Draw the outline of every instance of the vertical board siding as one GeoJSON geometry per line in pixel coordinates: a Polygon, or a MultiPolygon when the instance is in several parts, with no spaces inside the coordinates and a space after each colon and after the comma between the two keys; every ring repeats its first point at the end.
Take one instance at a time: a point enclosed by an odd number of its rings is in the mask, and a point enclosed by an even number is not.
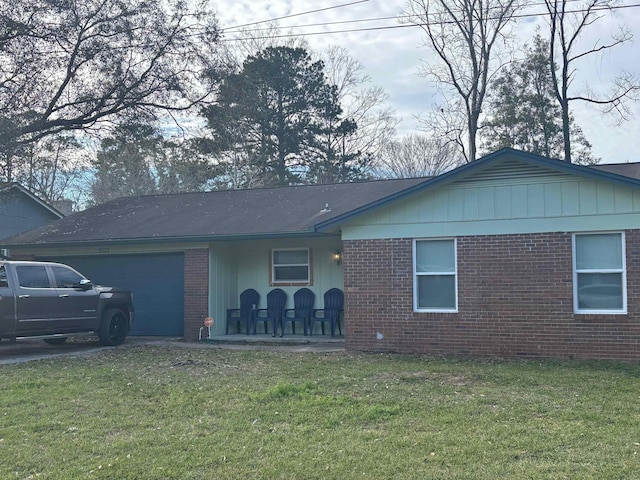
{"type": "Polygon", "coordinates": [[[561,189],[558,184],[554,183],[552,184],[544,184],[544,197],[543,202],[545,210],[543,216],[560,216],[562,212],[562,196],[561,189]]]}
{"type": "Polygon", "coordinates": [[[573,216],[580,215],[580,190],[578,182],[562,182],[561,187],[562,209],[561,215],[566,216],[573,216]]]}
{"type": "Polygon", "coordinates": [[[598,182],[597,185],[597,213],[602,214],[609,214],[615,212],[615,186],[606,183],[598,182]]]}
{"type": "Polygon", "coordinates": [[[597,190],[597,182],[579,182],[579,195],[580,199],[581,213],[585,215],[592,215],[598,213],[597,190]]]}
{"type": "MultiPolygon", "coordinates": [[[[560,173],[536,166],[523,165],[517,162],[505,162],[459,181],[430,191],[418,193],[414,196],[351,221],[344,227],[367,227],[367,238],[375,237],[376,228],[380,233],[378,238],[396,237],[397,226],[415,225],[432,223],[493,222],[498,231],[511,231],[521,233],[517,230],[510,230],[508,222],[516,220],[564,218],[575,220],[583,218],[587,228],[598,228],[598,223],[606,223],[605,216],[640,213],[640,193],[626,186],[560,173]],[[602,221],[593,217],[603,215],[602,221]]],[[[487,228],[482,229],[471,233],[484,234],[487,228]]]]}
{"type": "Polygon", "coordinates": [[[633,196],[634,192],[629,189],[615,188],[615,209],[616,213],[628,213],[633,212],[634,207],[633,196]]]}

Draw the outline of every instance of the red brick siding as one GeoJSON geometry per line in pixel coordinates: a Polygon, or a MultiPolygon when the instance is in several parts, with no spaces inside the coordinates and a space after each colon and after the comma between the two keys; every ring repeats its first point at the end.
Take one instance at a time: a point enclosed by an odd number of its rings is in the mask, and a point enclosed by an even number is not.
{"type": "Polygon", "coordinates": [[[199,249],[186,250],[184,253],[184,338],[188,340],[197,340],[200,327],[203,326],[204,319],[209,315],[208,310],[209,286],[209,250],[205,248],[199,249]]]}
{"type": "Polygon", "coordinates": [[[578,315],[573,313],[571,233],[555,233],[461,237],[457,239],[458,271],[458,313],[417,313],[413,311],[413,292],[412,239],[361,240],[344,242],[345,324],[347,348],[355,350],[435,354],[451,354],[504,357],[590,358],[640,360],[640,230],[626,231],[628,315],[578,315]]]}

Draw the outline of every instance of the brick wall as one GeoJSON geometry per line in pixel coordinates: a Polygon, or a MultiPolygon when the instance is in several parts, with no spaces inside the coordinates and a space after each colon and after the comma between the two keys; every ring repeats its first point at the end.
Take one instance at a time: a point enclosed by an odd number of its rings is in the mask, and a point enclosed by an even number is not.
{"type": "Polygon", "coordinates": [[[461,237],[457,238],[458,272],[458,313],[417,313],[413,311],[412,239],[361,240],[344,242],[345,323],[347,348],[355,350],[504,357],[508,358],[525,357],[586,358],[640,360],[640,230],[626,231],[628,315],[579,315],[573,313],[572,260],[571,233],[561,233],[461,237]]]}
{"type": "Polygon", "coordinates": [[[184,338],[188,340],[197,340],[200,327],[203,326],[204,319],[209,315],[208,310],[209,286],[209,250],[205,248],[199,249],[186,250],[184,256],[184,338]]]}

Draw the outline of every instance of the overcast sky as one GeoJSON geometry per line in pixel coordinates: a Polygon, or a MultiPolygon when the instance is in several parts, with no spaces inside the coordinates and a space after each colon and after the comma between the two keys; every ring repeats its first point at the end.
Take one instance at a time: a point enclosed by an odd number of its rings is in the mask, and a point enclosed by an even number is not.
{"type": "MultiPolygon", "coordinates": [[[[433,106],[435,90],[428,80],[418,75],[418,70],[429,58],[429,51],[422,45],[424,38],[420,27],[403,27],[394,17],[402,16],[406,0],[316,0],[312,2],[299,0],[216,0],[211,2],[216,8],[221,29],[229,29],[222,36],[229,41],[237,36],[230,27],[295,15],[278,21],[283,30],[303,34],[312,49],[322,50],[331,45],[343,45],[363,65],[373,84],[384,88],[389,97],[388,102],[402,121],[398,128],[399,135],[417,131],[415,116],[427,113],[433,106]],[[375,21],[362,21],[367,19],[382,19],[375,21]],[[302,16],[297,14],[313,11],[302,16]]],[[[573,93],[588,89],[605,91],[615,73],[624,68],[640,74],[640,2],[624,0],[620,4],[639,6],[617,10],[615,14],[608,14],[590,27],[582,41],[587,45],[601,45],[611,40],[611,33],[616,32],[621,25],[627,25],[634,35],[635,43],[619,47],[597,57],[593,56],[578,65],[573,93]]],[[[621,163],[640,160],[640,103],[632,106],[634,118],[619,125],[590,105],[573,102],[573,114],[593,146],[593,153],[605,163],[621,163]]],[[[531,16],[521,21],[517,30],[522,43],[527,42],[539,26],[544,37],[548,28],[543,17],[531,16]]],[[[534,2],[525,13],[541,13],[546,9],[542,3],[534,2]]]]}

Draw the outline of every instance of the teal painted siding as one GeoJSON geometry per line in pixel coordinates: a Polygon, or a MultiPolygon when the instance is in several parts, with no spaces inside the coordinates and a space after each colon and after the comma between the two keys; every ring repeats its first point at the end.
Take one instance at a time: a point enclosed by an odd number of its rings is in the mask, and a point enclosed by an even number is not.
{"type": "Polygon", "coordinates": [[[209,315],[213,317],[215,321],[214,325],[211,330],[212,335],[220,335],[225,333],[226,319],[226,309],[236,307],[239,295],[237,277],[237,265],[236,256],[229,247],[229,244],[217,244],[209,246],[209,315]]]}
{"type": "Polygon", "coordinates": [[[421,192],[343,225],[343,239],[406,238],[455,235],[473,235],[527,233],[554,231],[580,231],[636,228],[640,223],[640,192],[626,186],[566,174],[514,161],[506,161],[457,182],[431,191],[421,192]]]}

